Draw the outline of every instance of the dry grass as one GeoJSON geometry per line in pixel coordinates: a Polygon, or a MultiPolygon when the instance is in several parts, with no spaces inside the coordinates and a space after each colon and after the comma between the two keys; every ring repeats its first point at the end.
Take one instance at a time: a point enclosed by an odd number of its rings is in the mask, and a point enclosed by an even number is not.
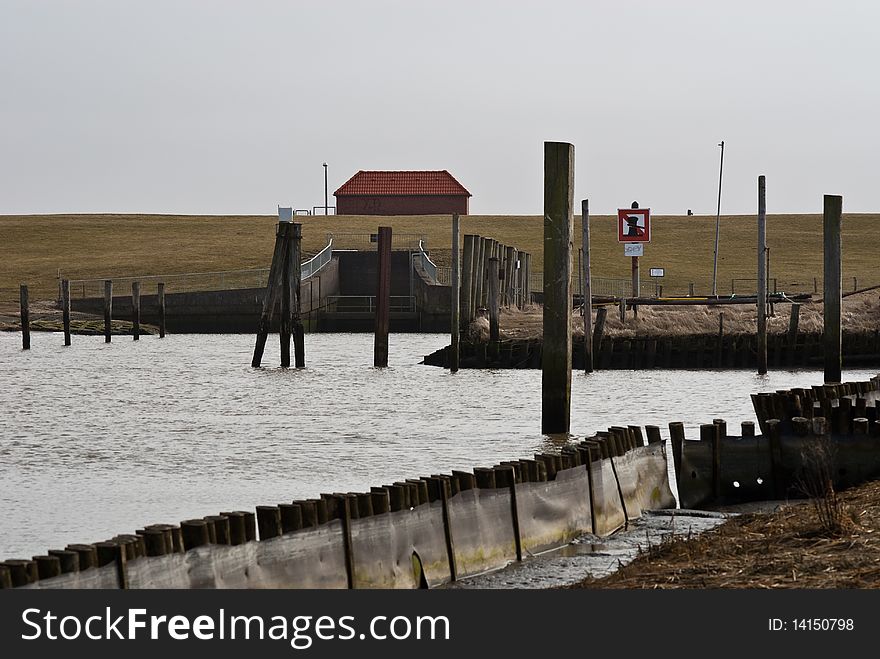
{"type": "MultiPolygon", "coordinates": [[[[638,320],[634,320],[630,311],[625,323],[621,323],[617,307],[609,305],[605,328],[606,336],[617,337],[688,335],[715,334],[719,328],[719,314],[724,314],[724,334],[754,334],[756,326],[756,307],[749,305],[718,305],[714,306],[657,306],[640,308],[638,320]]],[[[880,289],[844,298],[843,304],[843,329],[852,332],[880,330],[880,289]]],[[[538,305],[524,311],[502,310],[499,319],[500,332],[504,338],[534,338],[542,335],[542,310],[538,305]]],[[[801,304],[799,319],[799,332],[821,333],[823,326],[821,303],[801,304]]],[[[775,316],[768,318],[768,333],[787,333],[789,324],[791,305],[775,305],[775,316]]],[[[479,317],[471,326],[471,338],[488,340],[488,320],[479,317]]],[[[572,319],[572,332],[575,337],[583,337],[583,321],[577,309],[572,319]]]]}
{"type": "Polygon", "coordinates": [[[840,501],[848,516],[848,524],[838,533],[825,533],[811,505],[790,506],[770,514],[748,514],[733,518],[715,529],[693,538],[672,540],[648,550],[634,561],[606,579],[587,579],[575,588],[880,588],[880,482],[874,482],[840,493],[840,501]]]}
{"type": "MultiPolygon", "coordinates": [[[[33,299],[50,298],[56,295],[58,270],[72,278],[178,273],[266,267],[271,257],[275,218],[268,216],[90,215],[0,216],[0,307],[16,304],[18,283],[29,283],[33,299]]],[[[651,266],[665,266],[667,291],[695,281],[698,291],[706,291],[711,279],[714,217],[657,216],[653,232],[654,241],[648,245],[642,262],[645,274],[651,266]]],[[[812,276],[821,275],[822,249],[820,215],[775,215],[768,218],[768,242],[771,248],[771,274],[789,287],[812,288],[812,276]]],[[[425,234],[438,261],[447,260],[451,223],[448,216],[316,216],[300,218],[304,226],[304,251],[315,251],[324,245],[327,232],[370,233],[380,224],[392,226],[397,233],[425,234]]],[[[535,273],[542,269],[543,219],[539,216],[469,216],[462,218],[462,232],[489,236],[532,253],[535,273]]],[[[731,277],[754,277],[755,217],[727,216],[721,218],[721,242],[719,264],[719,290],[728,291],[731,277]]],[[[874,242],[864,239],[880,221],[880,215],[845,215],[843,236],[844,276],[858,276],[860,286],[880,282],[874,242]]],[[[630,265],[616,239],[616,219],[599,215],[591,220],[593,274],[597,277],[628,277],[630,265]]],[[[575,246],[580,243],[580,217],[574,226],[575,246]]]]}

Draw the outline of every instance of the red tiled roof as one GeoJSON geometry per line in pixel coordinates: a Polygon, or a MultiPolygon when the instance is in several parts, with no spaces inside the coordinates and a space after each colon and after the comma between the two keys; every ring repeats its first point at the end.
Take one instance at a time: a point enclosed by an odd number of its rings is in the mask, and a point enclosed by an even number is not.
{"type": "Polygon", "coordinates": [[[428,195],[433,196],[460,195],[473,196],[447,171],[367,171],[361,170],[334,192],[334,196],[353,196],[368,195],[372,196],[393,195],[428,195]]]}

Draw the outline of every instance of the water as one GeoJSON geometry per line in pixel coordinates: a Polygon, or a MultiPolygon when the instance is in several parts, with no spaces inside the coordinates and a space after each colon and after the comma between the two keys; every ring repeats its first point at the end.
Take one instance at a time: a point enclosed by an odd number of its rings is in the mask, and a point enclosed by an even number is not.
{"type": "MultiPolygon", "coordinates": [[[[120,335],[108,346],[101,337],[75,336],[71,347],[65,349],[60,334],[34,333],[31,352],[20,352],[20,335],[0,332],[0,558],[26,557],[75,542],[94,542],[153,523],[173,523],[230,509],[247,509],[335,491],[359,491],[405,478],[493,464],[556,448],[562,440],[540,434],[540,371],[462,371],[454,376],[441,369],[417,365],[423,356],[448,343],[446,335],[391,335],[389,369],[372,369],[372,335],[306,335],[307,370],[251,369],[252,335],[142,337],[138,343],[120,335]]],[[[749,372],[609,371],[573,377],[572,432],[579,437],[613,425],[686,423],[691,437],[699,423],[725,417],[732,430],[741,420],[754,419],[748,393],[819,383],[821,373],[780,371],[761,378],[749,372]]],[[[270,336],[265,363],[278,364],[277,336],[270,336]]],[[[865,380],[875,372],[852,371],[846,377],[865,380]]]]}

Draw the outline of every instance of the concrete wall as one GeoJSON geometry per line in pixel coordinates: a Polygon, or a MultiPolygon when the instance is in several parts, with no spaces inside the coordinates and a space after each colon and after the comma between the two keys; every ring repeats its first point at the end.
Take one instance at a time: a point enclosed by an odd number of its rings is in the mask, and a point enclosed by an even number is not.
{"type": "MultiPolygon", "coordinates": [[[[166,292],[166,329],[170,333],[255,333],[259,323],[265,291],[264,287],[245,289],[180,293],[166,292]]],[[[317,309],[328,295],[337,295],[339,288],[339,266],[335,258],[312,277],[303,281],[301,286],[302,302],[301,309],[306,330],[310,331],[317,309]]],[[[141,295],[141,323],[158,325],[158,301],[156,295],[141,295]]],[[[103,299],[99,298],[71,299],[71,307],[73,311],[103,316],[103,299]]],[[[118,320],[130,320],[132,315],[131,295],[114,296],[112,318],[118,320]]],[[[278,331],[278,315],[276,310],[272,331],[278,331]]]]}
{"type": "Polygon", "coordinates": [[[383,195],[367,196],[357,196],[341,195],[336,198],[337,215],[406,215],[467,214],[469,198],[463,195],[456,196],[450,195],[387,196],[383,195]]]}

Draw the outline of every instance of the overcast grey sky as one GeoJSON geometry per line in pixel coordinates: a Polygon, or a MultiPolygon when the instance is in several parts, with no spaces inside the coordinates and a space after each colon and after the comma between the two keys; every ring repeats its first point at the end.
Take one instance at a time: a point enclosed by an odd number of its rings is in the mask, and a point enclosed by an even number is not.
{"type": "Polygon", "coordinates": [[[726,140],[722,213],[754,213],[757,175],[767,175],[768,212],[820,212],[824,193],[843,194],[845,212],[876,211],[880,128],[879,40],[880,2],[826,2],[645,0],[508,2],[479,0],[431,2],[381,0],[301,2],[195,0],[0,0],[0,213],[98,212],[273,213],[276,203],[303,208],[323,204],[323,161],[329,164],[330,194],[359,169],[448,169],[472,192],[471,213],[541,214],[543,140],[560,140],[575,144],[576,199],[589,197],[595,213],[607,213],[635,199],[659,213],[715,213],[720,139],[726,140]]]}

